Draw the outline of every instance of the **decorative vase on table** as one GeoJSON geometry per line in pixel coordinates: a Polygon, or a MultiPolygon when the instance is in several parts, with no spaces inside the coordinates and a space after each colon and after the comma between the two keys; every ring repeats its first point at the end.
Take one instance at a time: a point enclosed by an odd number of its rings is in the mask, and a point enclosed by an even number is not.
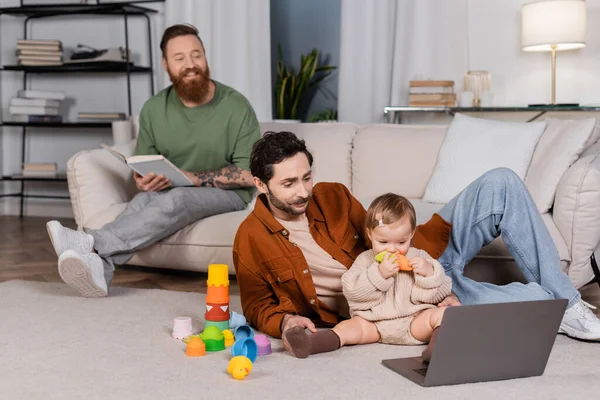
{"type": "Polygon", "coordinates": [[[464,83],[464,92],[473,92],[473,107],[481,107],[481,94],[485,92],[491,92],[491,76],[490,72],[486,71],[469,71],[465,74],[464,83]]]}

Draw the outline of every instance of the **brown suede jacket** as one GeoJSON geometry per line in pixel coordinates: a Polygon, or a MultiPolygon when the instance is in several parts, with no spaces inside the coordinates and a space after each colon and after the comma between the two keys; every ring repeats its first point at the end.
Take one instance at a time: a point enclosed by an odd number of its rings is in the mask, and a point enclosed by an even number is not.
{"type": "MultiPolygon", "coordinates": [[[[286,314],[295,314],[307,317],[322,326],[333,326],[342,318],[318,300],[310,270],[301,250],[289,240],[289,234],[271,213],[265,195],[259,195],[254,210],[241,224],[236,235],[233,250],[233,258],[239,286],[243,311],[250,324],[270,336],[281,337],[281,321],[286,314]]],[[[366,211],[359,201],[355,199],[344,185],[337,183],[319,183],[314,186],[312,199],[306,212],[311,233],[317,244],[339,262],[349,268],[366,247],[363,227],[366,211]]],[[[451,225],[435,213],[428,222],[418,226],[413,239],[413,246],[424,250],[436,259],[444,252],[450,236],[451,225]]]]}

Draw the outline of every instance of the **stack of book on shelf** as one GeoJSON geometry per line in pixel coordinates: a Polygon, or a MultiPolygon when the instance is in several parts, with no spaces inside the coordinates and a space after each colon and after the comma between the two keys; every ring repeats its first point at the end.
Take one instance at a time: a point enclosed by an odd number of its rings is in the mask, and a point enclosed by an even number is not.
{"type": "Polygon", "coordinates": [[[410,81],[409,86],[409,106],[416,107],[456,107],[456,95],[454,92],[454,81],[432,80],[419,80],[417,81],[410,81]]]}
{"type": "Polygon", "coordinates": [[[127,115],[125,113],[111,112],[79,112],[78,117],[80,120],[97,121],[107,121],[107,122],[115,120],[123,120],[127,119],[127,115]]]}
{"type": "Polygon", "coordinates": [[[52,178],[57,177],[57,163],[24,163],[22,169],[21,176],[25,177],[29,177],[52,178]]]}
{"type": "Polygon", "coordinates": [[[65,93],[58,91],[22,90],[18,92],[17,97],[11,99],[10,104],[9,111],[14,122],[22,122],[26,123],[33,122],[62,122],[62,116],[58,114],[61,103],[65,98],[65,93]]]}
{"type": "Polygon", "coordinates": [[[19,39],[17,42],[17,50],[18,64],[25,66],[59,66],[63,64],[63,53],[61,40],[33,40],[19,39]]]}

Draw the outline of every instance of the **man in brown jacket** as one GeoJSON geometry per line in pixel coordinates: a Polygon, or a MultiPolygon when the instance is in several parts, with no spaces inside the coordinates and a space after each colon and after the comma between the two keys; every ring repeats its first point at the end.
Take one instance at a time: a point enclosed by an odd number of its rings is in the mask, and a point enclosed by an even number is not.
{"type": "MultiPolygon", "coordinates": [[[[295,326],[302,326],[314,333],[317,326],[332,326],[348,316],[347,304],[342,293],[341,277],[367,245],[363,230],[366,210],[344,185],[337,183],[319,183],[313,186],[311,167],[313,159],[304,142],[290,132],[268,133],[255,144],[251,156],[250,166],[254,182],[260,193],[253,212],[240,224],[234,243],[233,256],[244,314],[252,326],[273,337],[281,337],[283,332],[295,326]]],[[[577,338],[600,340],[600,323],[560,268],[557,250],[527,190],[518,176],[508,169],[496,169],[485,174],[466,188],[427,222],[418,226],[413,239],[413,246],[424,250],[439,261],[453,281],[454,294],[443,301],[443,305],[485,303],[565,298],[570,301],[561,326],[561,332],[577,338]],[[529,284],[513,283],[501,286],[473,281],[463,275],[464,266],[487,244],[501,234],[529,284]]]]}

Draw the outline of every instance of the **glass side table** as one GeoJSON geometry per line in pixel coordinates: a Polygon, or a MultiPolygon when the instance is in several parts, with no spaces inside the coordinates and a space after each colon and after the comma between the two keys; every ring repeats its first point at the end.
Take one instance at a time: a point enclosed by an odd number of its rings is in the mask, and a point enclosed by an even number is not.
{"type": "Polygon", "coordinates": [[[534,121],[549,112],[600,112],[600,106],[567,106],[544,105],[540,106],[516,107],[421,107],[399,106],[388,106],[384,107],[384,115],[386,123],[402,123],[402,115],[406,113],[442,113],[452,116],[458,113],[472,113],[505,112],[525,112],[534,113],[534,116],[528,119],[527,122],[534,121]]]}

